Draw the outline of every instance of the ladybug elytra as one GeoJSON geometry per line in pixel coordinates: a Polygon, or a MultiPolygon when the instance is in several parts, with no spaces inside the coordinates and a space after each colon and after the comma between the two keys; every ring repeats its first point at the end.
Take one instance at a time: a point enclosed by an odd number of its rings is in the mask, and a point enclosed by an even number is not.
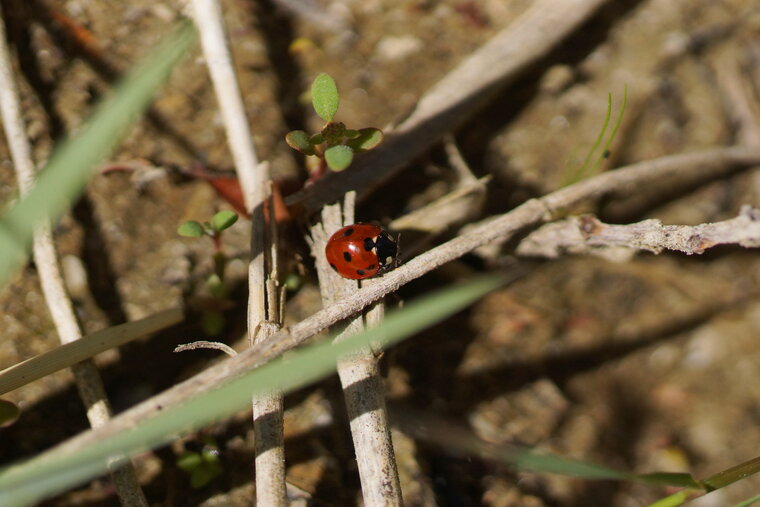
{"type": "Polygon", "coordinates": [[[370,278],[390,269],[395,265],[397,250],[397,242],[384,230],[377,225],[358,223],[343,227],[334,233],[327,242],[325,253],[330,266],[343,277],[356,280],[370,278]]]}

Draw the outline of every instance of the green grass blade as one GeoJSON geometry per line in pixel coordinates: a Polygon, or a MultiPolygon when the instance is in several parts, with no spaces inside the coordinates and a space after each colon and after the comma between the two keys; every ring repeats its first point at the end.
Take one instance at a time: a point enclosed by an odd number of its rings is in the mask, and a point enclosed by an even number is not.
{"type": "Polygon", "coordinates": [[[760,457],[756,457],[752,459],[718,473],[701,481],[702,484],[706,487],[707,491],[711,491],[722,488],[760,472],[760,457]]]}
{"type": "Polygon", "coordinates": [[[609,152],[609,148],[616,137],[618,131],[622,123],[622,121],[627,104],[627,84],[624,87],[624,92],[618,116],[608,139],[604,146],[602,151],[594,167],[592,174],[596,174],[598,172],[599,168],[609,152]]]}
{"type": "Polygon", "coordinates": [[[601,144],[607,129],[611,117],[612,103],[612,94],[608,93],[608,106],[604,122],[602,128],[597,137],[593,145],[587,154],[581,166],[564,182],[564,186],[574,183],[584,178],[588,166],[596,151],[601,144]]]}
{"type": "Polygon", "coordinates": [[[760,501],[760,494],[753,496],[753,497],[736,504],[732,507],[750,507],[751,505],[760,501]]]}
{"type": "Polygon", "coordinates": [[[465,284],[458,284],[409,304],[402,310],[389,314],[381,326],[371,329],[337,344],[327,342],[297,350],[285,360],[281,359],[267,364],[211,392],[205,393],[179,406],[169,407],[153,418],[144,421],[140,426],[74,452],[64,453],[53,449],[25,462],[5,468],[0,473],[0,505],[11,506],[33,503],[86,480],[105,470],[107,460],[137,453],[166,442],[178,434],[196,429],[249,406],[252,395],[276,389],[286,391],[295,389],[317,380],[334,371],[336,358],[368,344],[389,346],[462,309],[506,281],[504,277],[490,275],[465,284]]]}
{"type": "Polygon", "coordinates": [[[0,220],[0,286],[4,285],[15,270],[26,260],[35,225],[47,219],[56,220],[65,212],[82,189],[96,165],[107,156],[147,107],[156,91],[168,77],[172,69],[195,41],[195,32],[191,24],[186,23],[160,45],[144,64],[140,66],[119,85],[111,97],[102,102],[82,130],[72,139],[64,142],[55,152],[42,171],[38,181],[31,193],[18,201],[0,220]]]}
{"type": "Polygon", "coordinates": [[[679,491],[648,505],[647,507],[677,507],[683,504],[689,500],[691,496],[688,491],[679,491]]]}

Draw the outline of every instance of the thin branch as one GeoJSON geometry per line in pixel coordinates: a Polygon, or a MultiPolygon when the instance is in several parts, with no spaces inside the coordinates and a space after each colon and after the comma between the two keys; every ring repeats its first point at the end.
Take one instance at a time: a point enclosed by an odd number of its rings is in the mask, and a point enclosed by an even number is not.
{"type": "Polygon", "coordinates": [[[31,382],[90,358],[102,352],[155,332],[180,322],[183,318],[183,313],[181,307],[160,312],[140,320],[126,323],[105,329],[86,335],[79,339],[62,345],[52,350],[25,360],[0,372],[0,395],[15,389],[31,382]]]}
{"type": "MultiPolygon", "coordinates": [[[[265,262],[266,242],[264,209],[269,179],[268,164],[258,162],[246,116],[245,109],[226,39],[220,4],[215,0],[193,0],[194,17],[201,36],[202,48],[218,100],[246,206],[251,216],[251,250],[248,274],[249,295],[248,308],[248,328],[249,342],[253,345],[267,338],[279,329],[279,316],[275,307],[267,307],[267,288],[277,291],[275,278],[268,283],[265,262]]],[[[282,397],[276,393],[253,401],[254,427],[257,434],[256,479],[257,504],[262,505],[283,505],[287,504],[282,429],[282,397]]],[[[271,242],[275,242],[277,238],[270,238],[271,242]]]]}
{"type": "MultiPolygon", "coordinates": [[[[337,368],[344,394],[362,489],[364,505],[371,506],[402,505],[403,501],[385,404],[383,380],[380,375],[378,361],[371,349],[368,347],[347,357],[339,358],[337,368]]],[[[356,281],[343,278],[331,269],[324,254],[326,244],[331,233],[343,226],[354,222],[355,193],[351,192],[346,195],[342,213],[340,204],[325,206],[322,211],[322,220],[311,229],[311,245],[320,284],[323,306],[327,307],[344,298],[351,298],[360,287],[356,281]]],[[[354,317],[336,339],[338,341],[363,331],[362,315],[354,317]]],[[[378,302],[374,311],[374,321],[382,317],[382,302],[378,302]]]]}
{"type": "Polygon", "coordinates": [[[349,190],[357,190],[361,199],[392,176],[406,164],[427,150],[446,133],[453,130],[471,116],[499,91],[512,82],[535,62],[546,55],[595,13],[608,0],[541,0],[532,3],[528,10],[450,72],[423,96],[410,116],[389,133],[381,146],[357,158],[350,171],[329,174],[312,185],[286,199],[288,205],[300,204],[309,212],[317,211],[324,203],[334,202],[349,190]]]}
{"type": "Polygon", "coordinates": [[[630,192],[640,187],[653,184],[662,179],[687,174],[697,180],[706,181],[728,175],[738,170],[760,164],[760,154],[756,150],[739,147],[714,149],[642,162],[592,177],[539,198],[529,200],[511,211],[482,223],[463,234],[421,255],[392,271],[348,297],[340,300],[302,321],[273,335],[270,339],[216,365],[130,409],[117,417],[105,427],[86,432],[55,447],[56,452],[71,451],[122,431],[170,406],[217,387],[221,384],[269,361],[304,342],[311,337],[342,319],[348,318],[403,285],[485,244],[506,241],[519,231],[559,218],[566,209],[583,201],[594,200],[616,192],[630,192]]]}
{"type": "MultiPolygon", "coordinates": [[[[28,194],[34,186],[36,172],[21,113],[19,94],[13,74],[10,52],[7,44],[5,24],[0,10],[0,106],[5,131],[22,195],[28,194]]],[[[66,291],[61,273],[49,223],[39,225],[34,235],[33,254],[43,293],[61,343],[72,343],[83,337],[76,319],[72,303],[66,291]]],[[[105,425],[110,419],[111,410],[100,375],[91,359],[71,366],[82,401],[86,408],[88,420],[93,428],[105,425]]],[[[140,487],[135,470],[130,461],[110,471],[120,500],[124,505],[147,506],[147,502],[140,487]]]]}
{"type": "Polygon", "coordinates": [[[193,350],[208,349],[221,351],[231,357],[235,357],[238,353],[231,347],[225,343],[201,340],[201,341],[192,342],[179,345],[172,351],[176,353],[193,350]]]}
{"type": "Polygon", "coordinates": [[[760,247],[760,209],[745,205],[738,216],[730,220],[693,226],[677,225],[663,225],[660,220],[652,219],[632,224],[622,225],[605,224],[592,216],[573,217],[546,225],[533,232],[521,242],[516,251],[518,255],[537,256],[555,258],[567,253],[598,255],[615,261],[626,261],[642,250],[658,254],[665,250],[679,251],[688,255],[701,254],[706,250],[718,245],[733,244],[747,248],[760,247]]]}

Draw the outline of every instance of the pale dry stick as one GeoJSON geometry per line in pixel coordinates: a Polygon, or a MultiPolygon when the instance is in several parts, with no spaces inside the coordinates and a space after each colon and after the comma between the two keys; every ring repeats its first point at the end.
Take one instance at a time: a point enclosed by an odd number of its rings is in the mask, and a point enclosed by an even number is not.
{"type": "Polygon", "coordinates": [[[216,350],[223,352],[231,357],[237,356],[237,351],[225,343],[202,340],[176,346],[173,352],[178,353],[193,350],[207,349],[216,350]]]}
{"type": "MultiPolygon", "coordinates": [[[[286,474],[284,448],[284,395],[276,390],[253,398],[253,414],[255,438],[256,492],[258,505],[284,505],[288,503],[288,485],[285,480],[286,474]]],[[[265,292],[267,299],[266,318],[255,334],[252,346],[267,340],[281,329],[282,325],[284,302],[284,294],[279,285],[277,228],[274,210],[274,204],[270,183],[269,212],[269,226],[266,237],[267,249],[266,263],[268,267],[265,292]]]]}
{"type": "Polygon", "coordinates": [[[95,443],[127,429],[171,406],[218,387],[222,384],[268,362],[299,345],[328,327],[363,310],[367,306],[409,282],[488,243],[508,241],[517,232],[558,218],[565,214],[565,210],[584,201],[592,201],[617,192],[631,192],[637,189],[677,175],[687,175],[692,181],[706,181],[729,175],[740,169],[760,165],[760,154],[757,150],[739,147],[713,149],[641,162],[622,168],[600,174],[538,198],[532,199],[504,214],[488,220],[455,238],[432,249],[379,278],[376,282],[339,301],[292,326],[272,335],[270,339],[218,364],[122,413],[104,427],[85,432],[57,446],[49,452],[56,453],[71,452],[86,445],[95,443]]]}
{"type": "Polygon", "coordinates": [[[315,212],[325,203],[333,202],[352,189],[358,190],[360,199],[391,177],[407,163],[430,148],[442,135],[455,129],[476,112],[481,106],[538,60],[547,55],[554,47],[571,34],[609,0],[539,0],[531,3],[529,9],[445,76],[421,98],[411,115],[389,133],[381,146],[357,158],[350,171],[329,174],[311,186],[286,198],[287,205],[299,204],[308,212],[315,212]]]}
{"type": "MultiPolygon", "coordinates": [[[[371,349],[368,347],[338,360],[337,368],[344,394],[361,483],[364,505],[371,506],[402,505],[403,501],[385,404],[384,389],[377,358],[371,349]]],[[[355,193],[351,192],[345,196],[343,213],[339,204],[324,206],[322,212],[322,220],[311,229],[311,246],[318,275],[323,306],[327,307],[344,298],[351,297],[358,289],[357,281],[346,279],[335,273],[329,265],[324,253],[329,236],[341,227],[354,222],[354,211],[355,193]]],[[[354,317],[337,337],[336,342],[361,332],[363,328],[362,315],[354,317]]],[[[382,316],[375,309],[375,319],[382,316]]],[[[378,301],[376,308],[382,308],[382,303],[378,301]]]]}
{"type": "Polygon", "coordinates": [[[64,344],[50,351],[30,358],[4,370],[0,371],[0,395],[8,392],[55,372],[90,358],[100,353],[128,342],[155,332],[180,322],[183,318],[183,312],[180,307],[159,312],[143,319],[111,327],[86,335],[79,339],[64,344]]]}
{"type": "MultiPolygon", "coordinates": [[[[19,94],[13,74],[10,52],[6,42],[6,31],[2,11],[0,11],[0,106],[3,124],[22,195],[28,194],[34,186],[36,169],[32,160],[30,144],[26,136],[21,111],[19,94]]],[[[72,303],[66,291],[61,273],[49,223],[40,223],[35,230],[33,244],[33,255],[45,299],[60,340],[64,344],[75,342],[82,337],[82,332],[77,322],[72,303]]],[[[104,426],[111,418],[111,410],[100,375],[92,360],[87,360],[71,366],[81,399],[85,406],[88,419],[92,427],[104,426]]],[[[121,503],[128,506],[148,506],[131,462],[123,462],[117,467],[108,467],[121,503]]]]}
{"type": "Polygon", "coordinates": [[[520,242],[516,250],[517,255],[556,258],[564,254],[590,254],[621,262],[626,261],[642,250],[657,254],[665,250],[678,251],[688,255],[701,254],[707,249],[720,245],[734,244],[747,248],[760,248],[760,209],[745,205],[737,217],[720,222],[695,225],[663,225],[660,220],[651,219],[632,224],[618,225],[606,224],[589,215],[572,217],[545,225],[533,232],[520,242]]]}
{"type": "MultiPolygon", "coordinates": [[[[269,176],[267,164],[258,162],[243,102],[226,37],[220,4],[215,0],[192,0],[194,18],[200,34],[202,49],[220,107],[230,149],[232,153],[246,206],[251,216],[251,250],[248,268],[249,297],[248,304],[248,335],[251,344],[266,337],[273,332],[270,324],[277,321],[269,318],[267,308],[267,280],[265,264],[265,224],[263,208],[266,199],[269,176]]],[[[257,445],[269,449],[263,453],[257,453],[255,474],[257,503],[261,505],[285,505],[287,501],[284,470],[284,452],[282,448],[281,427],[272,434],[270,425],[263,434],[257,432],[264,430],[263,421],[262,414],[270,414],[276,403],[270,400],[262,400],[262,406],[254,400],[253,406],[257,445]]],[[[278,417],[282,418],[281,399],[278,417]]]]}

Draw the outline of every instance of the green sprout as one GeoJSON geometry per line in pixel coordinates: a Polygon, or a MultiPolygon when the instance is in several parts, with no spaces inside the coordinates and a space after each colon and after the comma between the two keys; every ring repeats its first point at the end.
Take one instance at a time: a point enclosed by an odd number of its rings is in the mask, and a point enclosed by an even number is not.
{"type": "Polygon", "coordinates": [[[383,134],[381,130],[373,127],[364,128],[357,130],[349,129],[342,123],[333,121],[338,109],[340,101],[339,93],[334,79],[326,73],[321,73],[315,79],[311,88],[312,104],[317,115],[326,123],[319,133],[311,135],[301,130],[290,131],[285,137],[287,144],[292,148],[308,156],[316,157],[319,161],[319,166],[314,172],[312,179],[320,177],[328,167],[334,171],[341,171],[347,168],[353,160],[355,154],[373,149],[383,141],[383,134]]]}
{"type": "Polygon", "coordinates": [[[619,113],[610,135],[605,143],[601,152],[596,158],[593,163],[594,155],[602,143],[611,118],[612,108],[612,93],[608,94],[608,106],[603,125],[593,145],[587,154],[581,166],[565,179],[564,186],[571,184],[593,175],[597,174],[602,163],[605,159],[609,158],[610,152],[609,148],[616,136],[619,128],[622,122],[623,115],[627,104],[627,87],[625,85],[619,113]]]}
{"type": "Polygon", "coordinates": [[[222,474],[223,470],[219,458],[219,450],[216,444],[212,440],[202,447],[204,448],[199,452],[186,452],[177,458],[177,466],[186,472],[190,475],[190,484],[192,488],[199,489],[205,486],[215,478],[222,474]]]}
{"type": "MultiPolygon", "coordinates": [[[[214,247],[213,261],[214,271],[207,279],[205,285],[206,292],[216,301],[224,301],[229,294],[230,289],[224,278],[226,267],[229,260],[222,247],[221,239],[223,231],[232,226],[238,220],[238,215],[232,211],[224,210],[215,214],[209,222],[188,221],[181,224],[178,228],[177,233],[184,237],[197,238],[208,236],[212,240],[214,247]]],[[[201,318],[202,327],[208,336],[218,335],[224,328],[226,322],[223,313],[217,309],[210,308],[203,310],[201,318]]]]}

